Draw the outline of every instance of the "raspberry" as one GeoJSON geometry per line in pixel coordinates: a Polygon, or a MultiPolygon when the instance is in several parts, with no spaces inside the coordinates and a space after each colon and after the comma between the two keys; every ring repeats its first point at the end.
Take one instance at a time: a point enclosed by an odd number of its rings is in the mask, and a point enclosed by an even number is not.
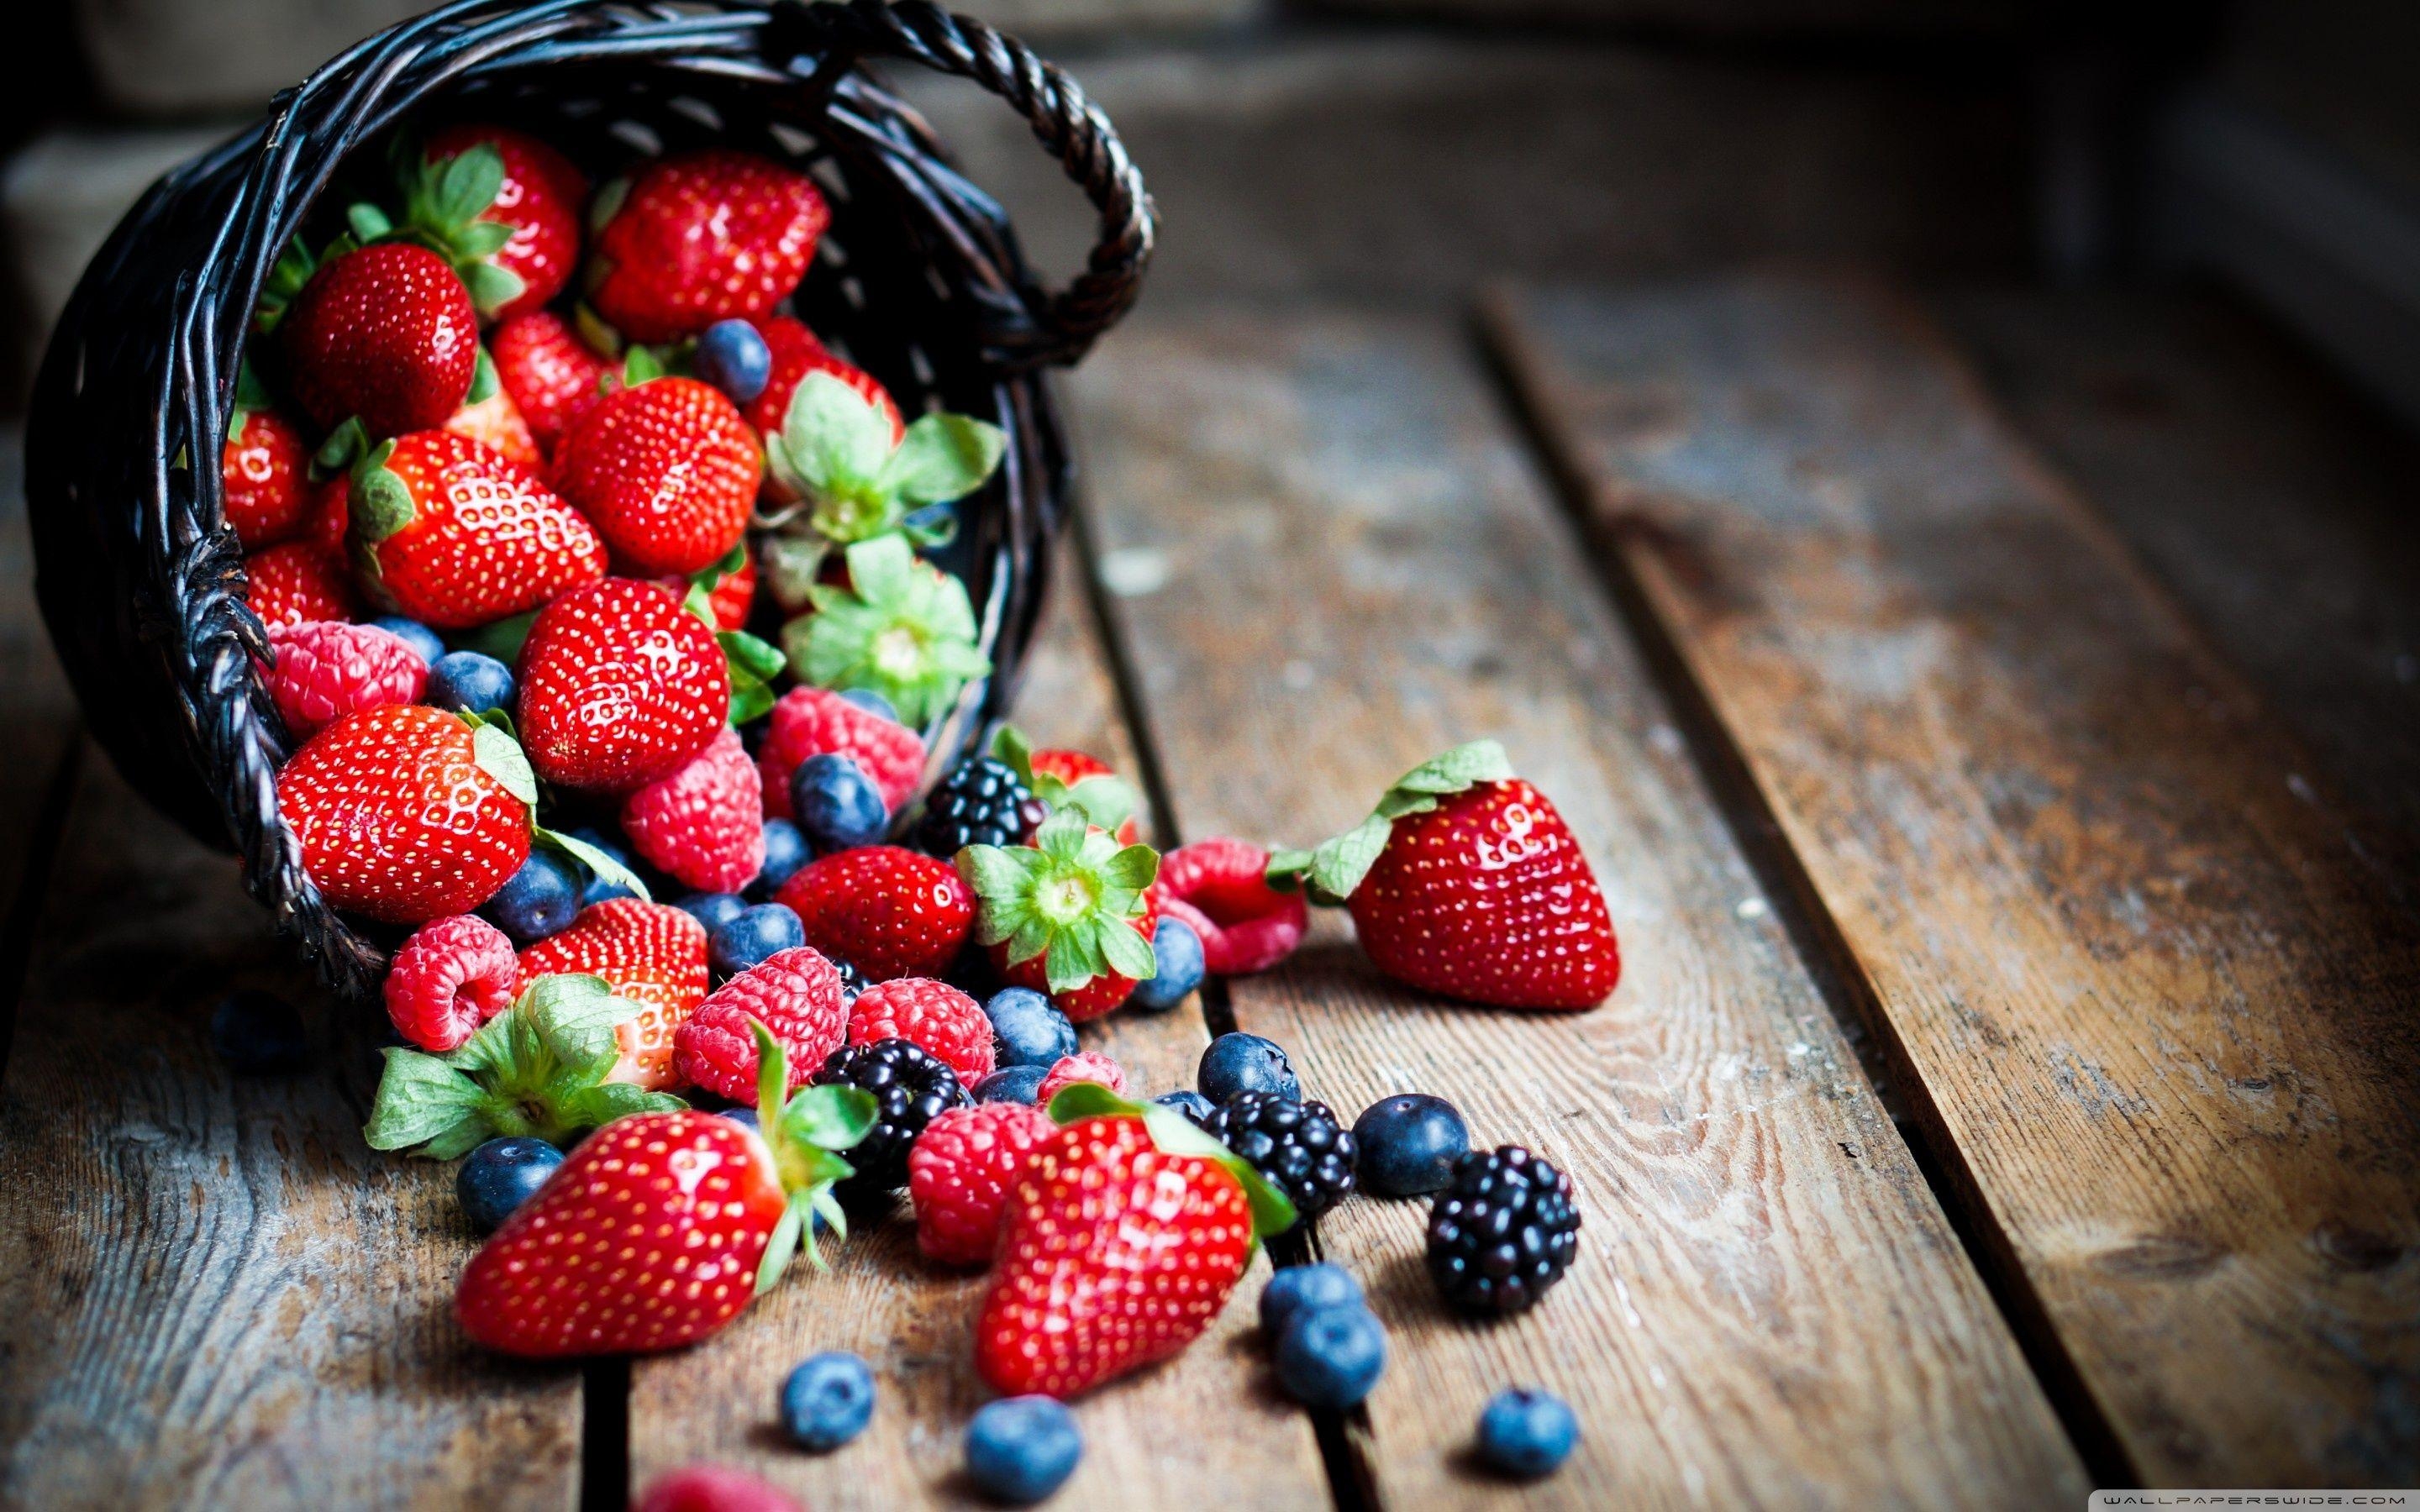
{"type": "Polygon", "coordinates": [[[841,971],[817,950],[802,947],[781,951],[729,980],[704,1000],[674,1034],[674,1070],[682,1080],[743,1103],[754,1103],[761,1060],[748,1019],[759,1019],[783,1046],[788,1057],[788,1090],[798,1090],[843,1041],[847,1019],[841,971]]]}
{"type": "Polygon", "coordinates": [[[1182,911],[1170,910],[1194,927],[1202,940],[1205,969],[1213,975],[1236,975],[1266,970],[1285,959],[1300,944],[1308,926],[1308,906],[1300,895],[1276,891],[1265,880],[1269,853],[1238,839],[1214,838],[1182,846],[1163,856],[1156,888],[1164,898],[1188,906],[1182,911]]]}
{"type": "Polygon", "coordinates": [[[1056,1132],[1057,1125],[1036,1106],[1003,1102],[951,1109],[938,1116],[912,1145],[908,1160],[910,1194],[916,1214],[919,1248],[927,1258],[947,1265],[986,1265],[992,1257],[1008,1191],[1030,1150],[1056,1132]]]}
{"type": "Polygon", "coordinates": [[[655,1481],[632,1505],[632,1512],[798,1512],[798,1504],[780,1490],[746,1473],[717,1465],[698,1464],[669,1473],[655,1481]]]}
{"type": "Polygon", "coordinates": [[[384,704],[411,704],[421,699],[429,667],[409,644],[386,630],[337,621],[313,621],[301,624],[271,625],[269,637],[275,657],[264,675],[268,687],[294,740],[302,741],[343,715],[384,704]]]}
{"type": "Polygon", "coordinates": [[[309,621],[349,621],[356,604],[351,586],[339,559],[327,555],[307,540],[293,540],[255,552],[245,557],[246,603],[265,625],[297,625],[309,621]]]}
{"type": "Polygon", "coordinates": [[[486,1022],[512,1004],[520,972],[510,940],[501,930],[477,916],[462,915],[430,921],[413,933],[396,953],[383,985],[384,1001],[395,1027],[405,1040],[426,1051],[443,1053],[459,1047],[486,1022]]]}
{"type": "Polygon", "coordinates": [[[1097,1051],[1085,1051],[1062,1058],[1053,1064],[1037,1088],[1036,1105],[1046,1107],[1056,1093],[1066,1087],[1080,1082],[1095,1083],[1123,1097],[1129,1089],[1123,1066],[1109,1057],[1097,1051]]]}
{"type": "Polygon", "coordinates": [[[701,752],[669,774],[627,795],[621,808],[621,825],[644,859],[690,887],[707,892],[736,892],[752,881],[763,868],[765,846],[759,772],[747,754],[737,732],[725,725],[701,752]]]}
{"type": "Polygon", "coordinates": [[[995,1070],[994,1037],[988,1018],[972,997],[943,981],[913,977],[894,979],[868,988],[859,995],[847,1017],[847,1043],[861,1044],[900,1038],[914,1042],[951,1067],[970,1088],[995,1070]]]}
{"type": "Polygon", "coordinates": [[[850,757],[875,782],[888,810],[895,813],[914,793],[925,761],[925,744],[917,733],[826,689],[803,686],[788,691],[773,707],[757,764],[763,778],[763,810],[768,817],[792,818],[788,780],[798,765],[813,755],[834,753],[850,757]]]}

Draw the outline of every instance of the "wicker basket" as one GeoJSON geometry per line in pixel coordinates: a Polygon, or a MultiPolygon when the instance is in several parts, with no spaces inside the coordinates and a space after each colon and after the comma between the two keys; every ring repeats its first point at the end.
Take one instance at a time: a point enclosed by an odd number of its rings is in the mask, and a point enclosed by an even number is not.
{"type": "Polygon", "coordinates": [[[1040,369],[1071,363],[1131,304],[1154,239],[1151,203],[1111,127],[1073,83],[1015,40],[922,1],[639,6],[597,0],[465,0],[361,42],[277,100],[266,121],[154,184],[93,260],[58,324],[39,377],[29,421],[28,486],[41,609],[93,731],[132,785],[198,837],[240,853],[249,888],[339,992],[366,995],[383,971],[386,950],[324,904],[279,817],[273,786],[287,734],[254,670],[266,635],[245,604],[241,552],[223,518],[218,469],[186,462],[219,456],[251,313],[278,252],[298,230],[332,229],[346,176],[376,166],[381,136],[401,121],[458,115],[532,129],[601,177],[644,153],[722,143],[781,157],[813,172],[831,203],[832,222],[799,301],[800,316],[882,381],[911,414],[928,402],[994,420],[1011,438],[1001,473],[961,508],[960,538],[942,562],[967,581],[995,670],[929,733],[937,769],[963,750],[1003,708],[1038,615],[1052,536],[1064,516],[1069,471],[1062,430],[1040,369]],[[928,128],[859,66],[864,60],[909,60],[976,83],[1012,104],[1100,212],[1099,238],[1084,271],[1063,292],[1037,286],[998,205],[954,172],[928,128]]]}

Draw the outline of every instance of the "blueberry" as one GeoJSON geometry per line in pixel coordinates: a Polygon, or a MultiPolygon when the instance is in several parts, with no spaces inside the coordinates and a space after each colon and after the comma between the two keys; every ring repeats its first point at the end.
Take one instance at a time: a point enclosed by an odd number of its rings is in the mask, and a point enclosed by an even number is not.
{"type": "Polygon", "coordinates": [[[1082,1441],[1074,1414],[1060,1401],[1039,1395],[995,1400],[977,1411],[968,1427],[965,1442],[966,1470],[977,1489],[999,1500],[1024,1505],[1037,1503],[1054,1493],[1073,1473],[1082,1454],[1082,1441]]]}
{"type": "Polygon", "coordinates": [[[1384,1098],[1366,1108],[1353,1125],[1353,1134],[1358,1149],[1356,1169],[1360,1189],[1380,1196],[1407,1196],[1438,1192],[1451,1183],[1454,1164],[1469,1149],[1468,1133],[1463,1118],[1450,1103],[1428,1094],[1407,1093],[1384,1098]]]}
{"type": "Polygon", "coordinates": [[[761,1132],[761,1124],[758,1111],[753,1107],[735,1106],[722,1111],[720,1116],[755,1131],[761,1132]]]}
{"type": "Polygon", "coordinates": [[[460,713],[484,713],[500,708],[509,709],[514,702],[516,684],[511,671],[502,661],[475,651],[456,651],[441,656],[431,667],[424,699],[429,705],[460,713]]]}
{"type": "Polygon", "coordinates": [[[780,903],[768,903],[746,908],[709,934],[709,963],[718,974],[726,978],[743,973],[780,951],[805,945],[803,926],[796,912],[780,903]]]}
{"type": "Polygon", "coordinates": [[[491,1232],[543,1186],[564,1162],[564,1152],[546,1141],[529,1136],[508,1136],[490,1139],[473,1149],[457,1173],[456,1191],[463,1212],[478,1233],[491,1232]]]}
{"type": "Polygon", "coordinates": [[[1273,1361],[1279,1383],[1287,1395],[1306,1405],[1341,1411],[1359,1403],[1372,1391],[1384,1368],[1386,1353],[1385,1333],[1373,1314],[1358,1303],[1303,1308],[1295,1314],[1280,1334],[1273,1361]]]}
{"type": "Polygon", "coordinates": [[[803,834],[795,824],[779,818],[766,820],[764,824],[765,857],[754,886],[768,893],[777,888],[814,857],[803,834]]]}
{"type": "Polygon", "coordinates": [[[784,1427],[794,1441],[810,1451],[826,1452],[851,1441],[866,1427],[875,1407],[876,1382],[866,1361],[848,1351],[829,1351],[810,1357],[788,1375],[781,1394],[780,1408],[784,1427]]]}
{"type": "Polygon", "coordinates": [[[722,319],[708,327],[699,338],[691,361],[696,377],[722,392],[736,403],[745,405],[761,395],[770,378],[772,360],[768,346],[759,332],[747,319],[722,319]]]}
{"type": "Polygon", "coordinates": [[[984,1103],[1011,1102],[1032,1104],[1037,1103],[1039,1087],[1047,1074],[1048,1067],[1036,1065],[1015,1065],[997,1070],[983,1078],[973,1089],[977,1100],[984,1103]]]}
{"type": "Polygon", "coordinates": [[[1216,1105],[1199,1092],[1189,1089],[1178,1089],[1156,1096],[1152,1101],[1156,1103],[1175,1107],[1196,1122],[1203,1120],[1216,1111],[1216,1105]]]}
{"type": "Polygon", "coordinates": [[[852,703],[893,723],[900,722],[896,709],[883,695],[869,689],[848,689],[841,692],[839,696],[845,702],[852,703]]]}
{"type": "MultiPolygon", "coordinates": [[[[635,873],[636,864],[630,853],[624,844],[592,826],[581,826],[566,833],[603,852],[623,868],[635,873]]],[[[628,885],[618,881],[609,881],[600,876],[591,876],[586,880],[582,900],[583,906],[616,898],[637,896],[628,885]]]]}
{"type": "Polygon", "coordinates": [[[568,927],[582,908],[584,879],[579,869],[557,852],[533,848],[524,863],[489,900],[475,911],[524,946],[556,933],[568,927]]]}
{"type": "Polygon", "coordinates": [[[1363,1290],[1348,1271],[1333,1263],[1290,1265],[1278,1270],[1261,1292],[1259,1306],[1261,1326],[1271,1340],[1280,1336],[1286,1323],[1303,1308],[1362,1304],[1363,1290]]]}
{"type": "Polygon", "coordinates": [[[1222,1103],[1239,1093],[1249,1091],[1271,1092],[1299,1102],[1302,1088],[1283,1049],[1269,1040],[1247,1033],[1233,1032],[1218,1037],[1202,1056],[1197,1073],[1198,1089],[1214,1103],[1222,1103]]]}
{"type": "Polygon", "coordinates": [[[1577,1425],[1574,1411],[1560,1398],[1541,1390],[1514,1388],[1498,1392],[1485,1406],[1479,1422],[1478,1445],[1481,1458],[1491,1467],[1505,1474],[1533,1480],[1551,1473],[1564,1462],[1576,1443],[1577,1425]]]}
{"type": "Polygon", "coordinates": [[[309,1042],[299,1012],[292,1004],[267,993],[250,989],[234,992],[214,1006],[209,1024],[209,1037],[214,1049],[235,1073],[242,1075],[280,1075],[301,1071],[309,1061],[309,1042]]]}
{"type": "Polygon", "coordinates": [[[809,757],[791,774],[790,794],[795,821],[813,847],[823,854],[879,843],[888,826],[889,815],[876,786],[853,759],[834,752],[809,757]]]}
{"type": "Polygon", "coordinates": [[[1077,1052],[1079,1045],[1073,1022],[1040,992],[1013,986],[1000,992],[984,1004],[997,1041],[997,1064],[1003,1066],[1047,1066],[1077,1052]]]}
{"type": "Polygon", "coordinates": [[[1138,982],[1128,998],[1127,1006],[1148,1013],[1171,1011],[1203,981],[1205,971],[1202,943],[1194,929],[1181,918],[1162,918],[1155,930],[1154,949],[1157,970],[1154,978],[1138,982]]]}
{"type": "Polygon", "coordinates": [[[446,654],[444,644],[436,633],[418,622],[400,616],[385,616],[366,622],[372,627],[381,629],[403,640],[431,667],[446,654]]]}
{"type": "Polygon", "coordinates": [[[690,914],[705,926],[709,935],[751,906],[746,900],[735,893],[692,893],[676,901],[674,905],[690,914]]]}

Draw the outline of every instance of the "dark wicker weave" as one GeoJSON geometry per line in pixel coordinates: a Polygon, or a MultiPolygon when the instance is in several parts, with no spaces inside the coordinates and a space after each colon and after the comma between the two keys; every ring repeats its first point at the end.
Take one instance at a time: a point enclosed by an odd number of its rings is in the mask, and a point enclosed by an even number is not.
{"type": "Polygon", "coordinates": [[[457,115],[527,126],[603,177],[642,152],[725,142],[807,164],[828,192],[834,217],[799,314],[884,382],[912,414],[927,401],[995,420],[1013,439],[1000,476],[961,508],[962,537],[944,561],[967,580],[996,670],[933,733],[937,770],[1001,712],[1039,612],[1050,539],[1064,512],[1068,467],[1061,427],[1038,369],[1071,363],[1130,305],[1153,242],[1153,213],[1139,177],[1107,121],[1072,82],[1011,39],[920,0],[812,5],[710,0],[674,8],[575,0],[464,0],[368,39],[277,100],[267,121],[156,183],[96,255],[59,323],[39,379],[30,419],[28,480],[41,608],[93,731],[135,788],[199,837],[240,853],[250,889],[340,992],[367,994],[384,967],[385,951],[323,903],[277,813],[273,778],[287,750],[284,728],[254,672],[266,633],[244,603],[241,552],[223,520],[218,467],[240,355],[256,298],[279,251],[301,229],[315,245],[334,229],[348,176],[380,169],[380,138],[398,122],[457,115]],[[861,59],[904,59],[972,81],[1013,104],[1100,211],[1100,237],[1084,272],[1063,292],[1036,286],[999,206],[955,172],[923,123],[857,66],[861,59]]]}

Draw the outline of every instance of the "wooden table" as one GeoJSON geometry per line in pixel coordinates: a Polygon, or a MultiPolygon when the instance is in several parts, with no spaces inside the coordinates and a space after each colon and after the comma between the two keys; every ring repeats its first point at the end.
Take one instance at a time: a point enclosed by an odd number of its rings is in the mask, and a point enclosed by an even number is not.
{"type": "MultiPolygon", "coordinates": [[[[1042,739],[1100,749],[1143,778],[1160,842],[1217,833],[1302,842],[1347,825],[1400,769],[1458,740],[1494,733],[1564,810],[1605,879],[1628,964],[1614,1001],[1580,1018],[1533,1019],[1431,1003],[1374,978],[1333,918],[1286,967],[1096,1035],[1155,1090],[1182,1084],[1210,1033],[1241,1026],[1290,1045],[1311,1090],[1345,1110],[1410,1088],[1453,1097],[1483,1140],[1528,1142],[1575,1172],[1588,1224],[1572,1279],[1532,1316],[1485,1327],[1443,1319],[1419,1268],[1419,1205],[1355,1200],[1320,1223],[1309,1247],[1359,1273],[1391,1333],[1391,1365],[1367,1408],[1336,1419],[1294,1410],[1269,1386],[1243,1295],[1204,1342],[1079,1408],[1092,1451],[1056,1506],[2079,1505],[2090,1485],[2409,1485],[2420,1480],[2420,730],[2411,454],[2225,313],[2007,297],[1922,301],[1855,282],[1774,277],[1638,289],[1494,294],[1477,319],[1218,309],[1139,319],[1070,384],[1090,497],[1020,717],[1042,739]],[[1545,1384],[1579,1408],[1584,1445],[1559,1478],[1522,1490],[1480,1476],[1466,1457],[1479,1403],[1510,1383],[1545,1384]]],[[[468,1350],[442,1310],[469,1246],[443,1168],[373,1156],[358,1139],[374,1072],[367,1027],[321,1013],[322,1069],[287,1081],[231,1081],[204,1042],[209,1006],[233,983],[308,995],[220,857],[170,834],[82,741],[23,594],[23,522],[9,517],[0,655],[11,758],[0,766],[0,974],[18,998],[0,1118],[0,1503],[8,1505],[614,1505],[659,1472],[703,1458],[750,1464],[819,1509],[966,1502],[956,1441],[982,1392],[968,1367],[974,1280],[930,1273],[904,1220],[870,1229],[696,1350],[582,1369],[509,1365],[468,1350]],[[772,1403],[788,1365],[825,1347],[865,1352],[884,1383],[873,1431],[820,1459],[783,1447],[772,1403]]]]}

